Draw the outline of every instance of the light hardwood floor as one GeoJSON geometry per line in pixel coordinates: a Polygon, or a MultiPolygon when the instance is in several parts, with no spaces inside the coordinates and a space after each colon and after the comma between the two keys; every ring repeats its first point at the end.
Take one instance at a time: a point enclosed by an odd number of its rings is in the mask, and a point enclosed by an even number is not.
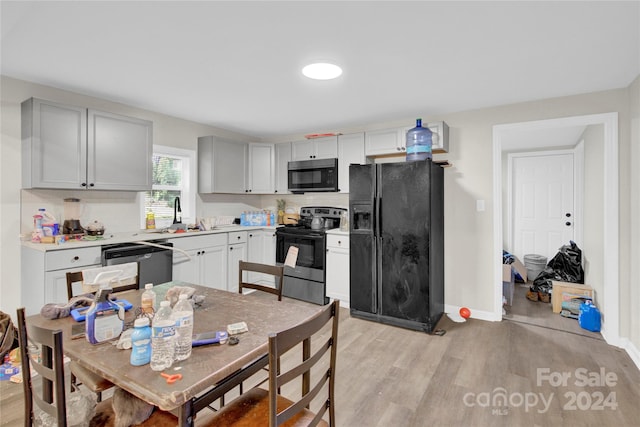
{"type": "MultiPolygon", "coordinates": [[[[608,345],[601,339],[509,320],[490,322],[471,319],[463,323],[456,323],[444,316],[437,327],[447,330],[445,336],[435,336],[349,317],[349,310],[341,309],[336,388],[336,420],[339,427],[467,426],[640,426],[640,372],[625,351],[608,345]],[[608,377],[609,385],[600,385],[603,374],[608,377]],[[551,382],[564,375],[567,380],[558,384],[551,382]],[[592,382],[585,385],[579,384],[586,375],[592,382]]],[[[21,425],[22,404],[20,386],[2,382],[0,404],[2,425],[21,425]]]]}

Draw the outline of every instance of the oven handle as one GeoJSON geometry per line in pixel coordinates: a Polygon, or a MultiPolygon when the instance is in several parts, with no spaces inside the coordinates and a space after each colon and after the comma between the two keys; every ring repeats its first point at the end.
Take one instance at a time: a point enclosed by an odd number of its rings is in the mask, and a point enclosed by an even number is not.
{"type": "Polygon", "coordinates": [[[324,236],[322,235],[311,235],[299,234],[291,233],[276,231],[276,235],[279,236],[287,237],[300,238],[309,239],[320,240],[324,238],[324,236]]]}

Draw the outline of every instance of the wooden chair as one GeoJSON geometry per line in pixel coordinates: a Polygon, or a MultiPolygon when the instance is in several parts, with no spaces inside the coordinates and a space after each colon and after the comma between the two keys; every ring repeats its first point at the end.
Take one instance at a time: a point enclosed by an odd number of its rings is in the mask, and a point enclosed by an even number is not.
{"type": "MultiPolygon", "coordinates": [[[[51,330],[32,325],[26,326],[24,307],[17,310],[19,343],[20,347],[25,403],[25,427],[32,427],[36,418],[33,403],[44,412],[54,418],[59,427],[65,427],[69,424],[78,424],[89,420],[95,401],[79,392],[70,394],[75,395],[68,403],[65,389],[65,384],[63,340],[63,334],[61,330],[51,330]],[[67,409],[74,405],[84,407],[79,403],[86,403],[86,415],[79,412],[75,414],[78,419],[68,422],[67,409]],[[28,349],[29,342],[41,345],[40,360],[31,359],[28,349]],[[33,387],[31,373],[31,365],[42,378],[42,388],[33,387]],[[76,397],[87,401],[80,402],[76,397]]],[[[115,425],[115,415],[110,398],[98,404],[95,408],[95,414],[91,420],[89,426],[111,427],[115,425]]],[[[173,414],[156,409],[146,421],[136,425],[148,427],[164,427],[177,425],[178,420],[173,414]]]]}
{"type": "Polygon", "coordinates": [[[274,294],[278,296],[278,301],[282,301],[282,295],[284,271],[284,267],[243,261],[239,261],[239,293],[243,294],[243,288],[253,289],[274,294]],[[255,283],[250,283],[243,280],[243,272],[252,272],[265,274],[273,276],[275,280],[275,287],[272,287],[255,283]]]}
{"type": "Polygon", "coordinates": [[[25,427],[32,427],[36,419],[34,411],[34,401],[38,408],[56,420],[58,426],[67,426],[67,404],[65,391],[64,374],[63,335],[61,330],[50,330],[35,326],[30,326],[28,335],[24,308],[17,309],[19,343],[21,358],[21,364],[25,402],[25,427]],[[31,365],[43,380],[41,388],[33,387],[31,373],[31,365]],[[40,357],[31,357],[28,350],[29,342],[40,345],[40,357]]]}
{"type": "Polygon", "coordinates": [[[202,423],[198,422],[198,425],[222,427],[241,426],[317,426],[335,426],[334,404],[335,400],[334,387],[335,383],[338,325],[339,301],[335,300],[310,320],[287,330],[269,335],[269,391],[256,387],[240,396],[202,423]],[[277,390],[296,378],[302,378],[302,396],[298,400],[292,401],[278,393],[277,390]],[[302,358],[290,358],[287,362],[296,363],[291,367],[284,362],[281,367],[284,372],[278,373],[276,369],[279,358],[292,349],[301,350],[302,358]],[[326,397],[314,412],[309,409],[311,402],[322,393],[326,397]],[[327,339],[324,326],[331,324],[330,334],[327,339]],[[322,340],[314,346],[312,352],[311,338],[322,340]],[[329,423],[322,419],[328,409],[329,423]]]}
{"type": "MultiPolygon", "coordinates": [[[[83,283],[84,280],[82,271],[75,272],[66,272],[67,292],[68,298],[69,300],[75,296],[79,295],[79,293],[75,293],[73,289],[73,283],[83,283]]],[[[113,292],[120,292],[128,290],[135,290],[139,288],[139,276],[135,276],[135,282],[133,283],[115,287],[113,292]]]]}
{"type": "MultiPolygon", "coordinates": [[[[70,364],[70,385],[72,391],[78,390],[78,385],[83,384],[91,391],[96,393],[98,402],[102,401],[102,392],[111,388],[114,385],[109,381],[101,377],[72,361],[70,364]]],[[[83,274],[81,270],[77,272],[67,272],[66,276],[68,300],[77,295],[73,290],[73,283],[83,282],[83,274]]]]}

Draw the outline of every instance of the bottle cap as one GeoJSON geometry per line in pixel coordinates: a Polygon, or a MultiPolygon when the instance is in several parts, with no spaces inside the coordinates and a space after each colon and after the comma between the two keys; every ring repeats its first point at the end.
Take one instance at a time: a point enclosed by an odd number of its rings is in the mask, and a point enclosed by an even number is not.
{"type": "Polygon", "coordinates": [[[134,323],[134,327],[141,327],[148,326],[150,322],[149,323],[149,318],[145,317],[141,317],[143,318],[137,318],[134,323]]]}
{"type": "Polygon", "coordinates": [[[152,283],[149,283],[145,284],[145,289],[153,289],[153,285],[152,283]]]}

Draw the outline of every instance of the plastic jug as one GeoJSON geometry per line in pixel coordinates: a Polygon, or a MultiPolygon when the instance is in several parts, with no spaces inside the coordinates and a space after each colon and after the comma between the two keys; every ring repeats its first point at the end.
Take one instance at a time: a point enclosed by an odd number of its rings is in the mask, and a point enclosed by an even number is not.
{"type": "Polygon", "coordinates": [[[416,121],[416,127],[409,130],[406,135],[406,161],[420,161],[430,159],[432,159],[432,138],[433,134],[430,129],[422,127],[422,119],[418,118],[416,121]]]}
{"type": "Polygon", "coordinates": [[[579,313],[578,318],[579,325],[584,329],[594,332],[599,332],[601,328],[601,315],[598,309],[591,301],[587,300],[587,301],[581,304],[579,313]]]}
{"type": "Polygon", "coordinates": [[[112,291],[108,284],[102,284],[96,294],[94,301],[88,310],[86,316],[86,338],[91,344],[96,344],[114,339],[119,337],[123,330],[124,324],[124,308],[114,302],[110,301],[109,296],[112,291]]]}

